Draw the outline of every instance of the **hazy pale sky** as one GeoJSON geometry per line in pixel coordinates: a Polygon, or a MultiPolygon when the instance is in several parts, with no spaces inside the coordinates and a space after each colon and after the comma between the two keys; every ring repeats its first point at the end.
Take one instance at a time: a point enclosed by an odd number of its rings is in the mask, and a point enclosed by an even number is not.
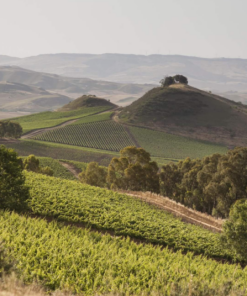
{"type": "Polygon", "coordinates": [[[0,54],[12,56],[23,57],[47,53],[105,53],[162,54],[175,54],[206,57],[236,57],[247,58],[247,0],[116,0],[0,0],[1,9],[0,18],[0,54]]]}

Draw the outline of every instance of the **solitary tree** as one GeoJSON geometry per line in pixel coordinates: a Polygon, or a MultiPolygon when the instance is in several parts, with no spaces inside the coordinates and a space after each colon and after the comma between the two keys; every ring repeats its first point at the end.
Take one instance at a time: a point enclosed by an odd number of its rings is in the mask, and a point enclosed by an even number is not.
{"type": "Polygon", "coordinates": [[[10,138],[17,138],[21,137],[22,132],[22,128],[19,123],[8,121],[0,121],[0,138],[5,138],[3,137],[10,138]]]}
{"type": "Polygon", "coordinates": [[[16,152],[12,149],[7,149],[3,144],[0,148],[0,208],[4,209],[17,210],[22,210],[26,208],[26,202],[29,196],[29,192],[27,187],[25,185],[25,178],[22,173],[23,169],[23,165],[22,160],[18,157],[16,152]]]}

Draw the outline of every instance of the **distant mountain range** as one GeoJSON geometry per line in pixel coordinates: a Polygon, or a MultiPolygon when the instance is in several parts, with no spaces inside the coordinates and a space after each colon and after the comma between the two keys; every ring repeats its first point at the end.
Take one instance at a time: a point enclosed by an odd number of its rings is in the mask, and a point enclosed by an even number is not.
{"type": "Polygon", "coordinates": [[[247,59],[236,59],[220,58],[210,59],[184,56],[174,55],[152,55],[146,56],[142,55],[114,54],[103,54],[99,55],[91,54],[47,54],[24,58],[17,58],[4,56],[0,56],[0,65],[16,65],[28,69],[36,71],[56,74],[69,77],[87,77],[92,79],[112,81],[121,83],[158,84],[161,78],[166,75],[178,74],[182,74],[188,77],[190,85],[203,89],[215,92],[238,91],[240,92],[247,91],[247,59]]]}
{"type": "MultiPolygon", "coordinates": [[[[118,104],[118,101],[127,98],[137,99],[149,90],[155,86],[151,85],[128,84],[103,81],[98,81],[86,78],[78,78],[64,77],[53,74],[48,74],[24,69],[17,66],[0,66],[0,111],[7,111],[11,112],[16,111],[22,111],[39,112],[49,110],[53,110],[58,108],[69,102],[73,99],[80,97],[84,94],[90,94],[105,98],[113,102],[118,104]]],[[[126,102],[120,102],[119,105],[126,105],[126,102]]]]}

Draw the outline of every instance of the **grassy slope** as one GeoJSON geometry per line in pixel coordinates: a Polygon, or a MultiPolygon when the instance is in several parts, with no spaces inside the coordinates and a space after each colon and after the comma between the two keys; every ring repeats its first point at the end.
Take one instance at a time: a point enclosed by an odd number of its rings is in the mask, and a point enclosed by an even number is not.
{"type": "Polygon", "coordinates": [[[106,107],[91,107],[93,108],[88,108],[70,111],[62,112],[44,112],[16,118],[11,119],[11,121],[19,122],[23,129],[23,134],[32,130],[55,126],[70,120],[79,118],[100,112],[102,112],[110,108],[106,107]]]}
{"type": "Polygon", "coordinates": [[[119,115],[121,121],[127,123],[165,131],[169,130],[177,134],[189,135],[194,138],[199,137],[203,139],[215,142],[220,141],[227,144],[232,143],[238,144],[244,142],[243,135],[247,137],[247,133],[246,129],[247,121],[246,108],[234,102],[228,100],[188,86],[177,85],[165,88],[158,87],[151,90],[141,98],[125,108],[119,115]]]}
{"type": "Polygon", "coordinates": [[[222,247],[219,234],[212,233],[197,226],[184,223],[170,214],[155,208],[132,197],[107,190],[78,183],[77,182],[64,180],[33,173],[26,173],[27,179],[27,183],[31,188],[30,190],[31,198],[29,205],[33,212],[40,215],[53,216],[62,221],[86,223],[86,225],[106,230],[111,230],[118,235],[124,235],[171,247],[176,250],[192,251],[198,254],[204,254],[213,257],[229,259],[235,257],[229,250],[222,247]]]}
{"type": "Polygon", "coordinates": [[[142,147],[149,152],[150,152],[152,156],[167,157],[177,159],[183,159],[187,157],[194,158],[201,158],[205,156],[210,155],[214,153],[227,153],[227,148],[221,145],[214,144],[201,141],[192,140],[185,137],[177,136],[166,133],[143,128],[131,127],[130,126],[130,130],[140,145],[142,147]]]}
{"type": "Polygon", "coordinates": [[[242,270],[238,265],[220,264],[202,257],[195,257],[191,254],[183,255],[179,252],[175,253],[166,249],[161,250],[150,245],[138,245],[126,239],[121,239],[84,230],[68,227],[64,227],[55,222],[51,223],[41,220],[22,217],[14,213],[5,212],[0,214],[0,229],[1,237],[5,242],[10,256],[17,260],[17,268],[26,282],[38,281],[50,290],[64,289],[85,295],[105,294],[118,295],[150,295],[152,291],[156,295],[190,295],[191,291],[196,295],[214,295],[227,296],[232,288],[240,293],[231,295],[245,295],[244,291],[240,294],[241,289],[246,289],[247,269],[242,270]]]}

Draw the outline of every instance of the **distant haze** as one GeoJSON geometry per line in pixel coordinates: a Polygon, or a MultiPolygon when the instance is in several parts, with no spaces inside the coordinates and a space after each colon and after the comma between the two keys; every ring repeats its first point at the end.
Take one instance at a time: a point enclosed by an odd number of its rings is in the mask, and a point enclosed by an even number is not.
{"type": "Polygon", "coordinates": [[[218,57],[247,58],[247,40],[246,36],[247,20],[246,16],[247,6],[247,0],[209,0],[205,1],[189,0],[106,0],[0,0],[1,8],[0,28],[1,40],[0,55],[24,57],[48,53],[59,53],[63,52],[100,54],[101,53],[117,53],[145,55],[156,54],[167,54],[208,57],[213,58],[218,57]]]}
{"type": "MultiPolygon", "coordinates": [[[[247,92],[247,59],[224,59],[220,58],[214,59],[210,59],[171,55],[149,55],[105,54],[100,55],[86,54],[51,54],[49,55],[41,55],[27,58],[17,59],[9,57],[0,56],[0,65],[14,65],[31,70],[41,72],[57,74],[62,76],[82,78],[87,77],[92,79],[109,81],[121,83],[158,84],[161,79],[166,75],[182,74],[188,77],[190,85],[203,89],[215,92],[236,91],[247,92]]],[[[11,71],[12,75],[8,76],[0,74],[0,80],[7,79],[12,82],[30,84],[30,80],[13,80],[17,75],[13,73],[19,70],[12,68],[11,71]]],[[[135,86],[128,86],[129,97],[140,92],[135,86]]],[[[52,90],[43,77],[39,83],[39,86],[52,90]]],[[[83,91],[85,87],[78,91],[78,96],[83,91]]],[[[105,96],[106,93],[93,93],[105,96]]],[[[98,82],[98,87],[104,82],[98,82]]],[[[38,76],[33,73],[35,80],[38,76]]],[[[97,89],[90,89],[90,92],[95,90],[97,89]]]]}

